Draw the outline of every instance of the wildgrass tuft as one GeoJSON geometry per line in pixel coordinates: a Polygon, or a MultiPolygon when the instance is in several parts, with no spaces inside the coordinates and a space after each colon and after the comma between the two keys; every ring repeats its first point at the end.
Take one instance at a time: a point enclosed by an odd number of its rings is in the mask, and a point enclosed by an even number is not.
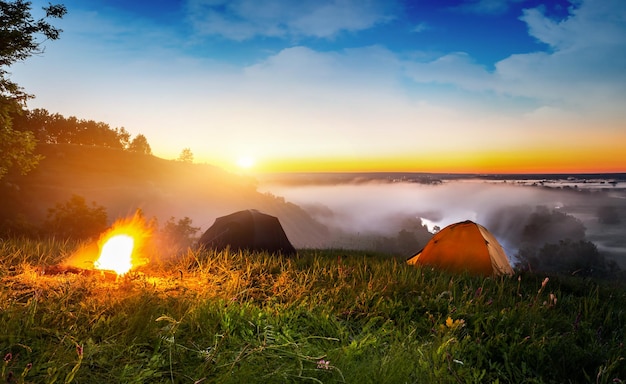
{"type": "Polygon", "coordinates": [[[266,253],[190,251],[175,259],[165,258],[114,280],[97,274],[42,274],[40,266],[61,263],[79,244],[17,240],[0,243],[0,329],[0,355],[4,357],[0,381],[41,383],[63,382],[186,383],[297,382],[328,383],[524,383],[612,383],[626,380],[625,348],[626,294],[623,284],[568,277],[521,274],[511,277],[485,278],[453,274],[411,266],[388,256],[356,251],[301,250],[296,258],[287,258],[266,253]]]}

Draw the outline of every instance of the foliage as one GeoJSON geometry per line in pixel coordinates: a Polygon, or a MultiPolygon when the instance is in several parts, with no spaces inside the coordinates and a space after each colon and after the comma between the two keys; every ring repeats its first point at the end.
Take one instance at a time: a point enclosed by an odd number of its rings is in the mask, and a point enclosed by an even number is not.
{"type": "MultiPolygon", "coordinates": [[[[5,67],[26,59],[34,54],[39,54],[43,52],[41,45],[36,36],[43,35],[44,39],[53,40],[58,39],[62,30],[56,28],[51,25],[45,19],[34,20],[31,15],[30,11],[31,3],[23,0],[7,1],[0,1],[0,37],[0,66],[5,67]]],[[[46,13],[46,18],[61,18],[66,14],[67,10],[63,5],[51,5],[43,8],[46,13]]]]}
{"type": "Polygon", "coordinates": [[[178,161],[186,163],[193,163],[194,159],[194,156],[190,148],[184,148],[181,152],[177,160],[178,161]]]}
{"type": "Polygon", "coordinates": [[[159,234],[161,242],[172,249],[176,252],[189,248],[197,239],[196,234],[201,228],[192,226],[192,219],[185,217],[176,221],[175,217],[170,217],[170,218],[161,229],[159,234]]]}
{"type": "Polygon", "coordinates": [[[377,235],[369,236],[365,234],[359,234],[363,243],[369,241],[368,237],[372,237],[371,243],[372,243],[371,249],[377,252],[385,253],[397,256],[408,257],[414,254],[426,245],[427,242],[432,238],[433,234],[429,231],[427,226],[422,224],[421,219],[410,218],[406,218],[397,223],[398,230],[395,236],[389,236],[377,235]]]}
{"type": "Polygon", "coordinates": [[[603,274],[618,269],[617,264],[608,262],[599,252],[596,246],[591,242],[583,240],[575,241],[567,239],[562,240],[558,243],[546,243],[539,249],[529,246],[521,249],[517,256],[520,268],[540,272],[576,274],[584,276],[603,274]]]}
{"type": "MultiPolygon", "coordinates": [[[[34,154],[36,143],[31,132],[22,132],[16,131],[11,128],[11,123],[10,119],[2,114],[0,110],[0,180],[12,169],[17,169],[21,174],[25,174],[34,169],[42,157],[34,154]]],[[[0,109],[3,109],[2,105],[0,105],[0,109]]],[[[0,104],[3,102],[0,99],[0,104]]]]}
{"type": "Polygon", "coordinates": [[[66,118],[58,113],[50,114],[46,109],[36,109],[32,110],[25,110],[20,113],[13,116],[13,123],[14,129],[24,132],[31,132],[39,143],[54,144],[66,144],[94,145],[121,149],[125,149],[129,146],[130,140],[130,135],[123,127],[119,128],[111,129],[108,124],[91,120],[79,119],[73,116],[66,118]]]}
{"type": "Polygon", "coordinates": [[[17,62],[22,61],[34,54],[39,54],[43,52],[38,36],[51,40],[55,40],[59,38],[61,30],[54,27],[45,20],[49,18],[62,18],[66,12],[66,8],[62,5],[50,5],[44,8],[47,17],[37,20],[33,19],[30,11],[31,3],[21,0],[11,1],[0,1],[0,180],[10,169],[15,168],[22,173],[28,172],[37,165],[39,158],[33,155],[35,141],[32,133],[16,131],[12,127],[11,115],[19,112],[31,96],[27,94],[15,83],[8,78],[8,67],[17,62]]]}
{"type": "Polygon", "coordinates": [[[141,134],[138,134],[130,143],[128,149],[129,151],[136,152],[144,154],[151,155],[152,151],[150,146],[145,136],[141,134]]]}
{"type": "Polygon", "coordinates": [[[598,221],[602,224],[611,225],[615,225],[621,222],[617,208],[614,206],[609,206],[605,205],[598,208],[597,213],[598,221]]]}
{"type": "Polygon", "coordinates": [[[567,239],[576,240],[584,240],[586,228],[580,220],[559,210],[550,210],[544,206],[538,206],[531,214],[526,222],[525,226],[522,233],[522,243],[533,243],[540,244],[567,239]]]}
{"type": "Polygon", "coordinates": [[[76,382],[261,383],[309,382],[360,383],[580,383],[584,382],[615,383],[626,379],[623,341],[626,336],[626,289],[622,283],[524,273],[513,277],[483,278],[452,274],[411,266],[380,255],[360,252],[301,250],[298,257],[289,259],[264,253],[191,251],[185,256],[155,270],[149,267],[113,281],[97,275],[50,275],[38,268],[58,262],[60,253],[71,253],[75,243],[37,247],[17,241],[0,244],[0,302],[4,303],[0,315],[0,356],[6,356],[4,370],[27,382],[58,382],[69,379],[76,382]]]}
{"type": "Polygon", "coordinates": [[[74,195],[64,203],[58,203],[55,207],[48,210],[48,216],[43,225],[44,231],[49,234],[62,238],[81,239],[93,238],[98,236],[107,229],[107,215],[106,208],[93,202],[90,208],[82,196],[74,195]]]}
{"type": "Polygon", "coordinates": [[[517,267],[523,270],[530,270],[535,272],[577,274],[584,276],[595,275],[603,275],[620,269],[615,261],[609,261],[601,254],[593,243],[585,239],[585,227],[579,219],[558,210],[549,210],[545,207],[538,207],[527,220],[522,232],[522,243],[516,256],[518,260],[517,267]]]}

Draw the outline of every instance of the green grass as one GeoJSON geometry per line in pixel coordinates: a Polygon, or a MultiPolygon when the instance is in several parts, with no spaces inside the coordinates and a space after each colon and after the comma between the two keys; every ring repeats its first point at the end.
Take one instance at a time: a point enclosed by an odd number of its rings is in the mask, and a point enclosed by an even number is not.
{"type": "Polygon", "coordinates": [[[116,280],[99,275],[45,274],[45,266],[58,264],[75,250],[79,244],[54,241],[11,240],[0,242],[0,358],[0,381],[43,383],[388,383],[618,383],[626,380],[625,341],[626,317],[626,291],[621,283],[551,276],[542,289],[543,276],[526,274],[500,278],[462,276],[404,265],[404,261],[365,252],[301,250],[298,258],[288,259],[266,254],[191,252],[177,261],[148,266],[116,280]]]}

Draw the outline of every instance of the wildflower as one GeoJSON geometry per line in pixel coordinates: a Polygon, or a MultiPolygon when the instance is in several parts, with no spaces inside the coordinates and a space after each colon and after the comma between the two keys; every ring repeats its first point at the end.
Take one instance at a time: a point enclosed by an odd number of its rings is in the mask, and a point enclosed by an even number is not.
{"type": "Polygon", "coordinates": [[[76,344],[76,351],[80,359],[81,358],[83,357],[83,346],[82,346],[78,344],[76,344]]]}
{"type": "Polygon", "coordinates": [[[447,327],[451,329],[455,329],[461,327],[462,327],[465,325],[465,321],[462,319],[453,320],[451,317],[448,317],[445,323],[447,327]]]}
{"type": "Polygon", "coordinates": [[[326,360],[322,359],[317,362],[317,367],[318,369],[322,369],[329,370],[330,368],[330,361],[329,361],[326,360]]]}
{"type": "Polygon", "coordinates": [[[477,297],[481,296],[483,288],[482,287],[478,287],[478,288],[475,293],[475,297],[477,297]]]}
{"type": "Polygon", "coordinates": [[[547,277],[542,281],[541,286],[541,287],[538,292],[539,293],[541,293],[547,284],[549,280],[549,278],[547,277]]]}
{"type": "Polygon", "coordinates": [[[10,352],[5,355],[4,360],[6,362],[10,362],[12,359],[12,352],[11,354],[10,352]]]}

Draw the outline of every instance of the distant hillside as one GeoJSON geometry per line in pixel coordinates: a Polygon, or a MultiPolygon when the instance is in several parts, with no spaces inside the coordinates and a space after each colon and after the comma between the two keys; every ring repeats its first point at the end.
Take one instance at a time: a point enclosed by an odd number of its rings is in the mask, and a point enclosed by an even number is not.
{"type": "Polygon", "coordinates": [[[277,216],[282,224],[289,238],[296,247],[316,247],[323,244],[328,234],[327,229],[313,219],[300,207],[286,202],[281,198],[257,192],[255,180],[230,173],[210,165],[185,163],[143,154],[108,148],[65,144],[46,144],[38,146],[38,152],[45,156],[36,170],[25,176],[9,175],[2,183],[0,215],[21,214],[30,222],[38,223],[45,219],[48,209],[60,202],[65,202],[74,194],[82,196],[90,203],[94,202],[107,208],[110,221],[132,214],[137,208],[141,208],[147,217],[157,217],[161,223],[172,217],[178,218],[191,217],[194,225],[206,230],[217,217],[239,210],[252,208],[277,216]]]}

